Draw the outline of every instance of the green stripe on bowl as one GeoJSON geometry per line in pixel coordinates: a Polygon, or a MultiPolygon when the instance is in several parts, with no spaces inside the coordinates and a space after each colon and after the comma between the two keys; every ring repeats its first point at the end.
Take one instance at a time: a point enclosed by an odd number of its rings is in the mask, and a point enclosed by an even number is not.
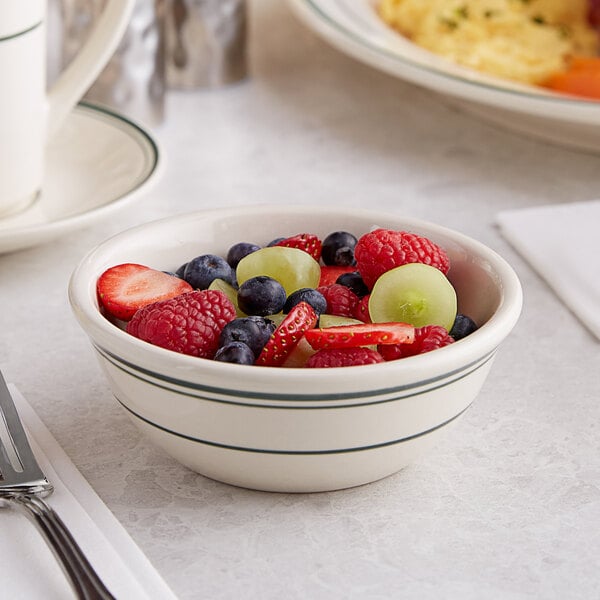
{"type": "Polygon", "coordinates": [[[327,394],[277,394],[253,392],[195,384],[185,381],[161,375],[128,362],[94,344],[95,350],[106,360],[116,368],[137,379],[161,389],[177,394],[207,401],[265,408],[288,409],[327,409],[363,406],[395,401],[419,395],[445,387],[470,375],[488,363],[495,355],[496,349],[460,369],[416,383],[367,391],[327,394]],[[245,398],[252,400],[291,402],[292,405],[256,403],[235,400],[235,398],[245,398]],[[328,401],[353,400],[363,400],[355,403],[345,403],[338,406],[323,404],[328,401]],[[302,405],[302,403],[319,402],[322,406],[302,405]],[[365,402],[364,398],[372,398],[365,402]]]}
{"type": "Polygon", "coordinates": [[[260,448],[251,448],[232,445],[201,439],[171,430],[155,423],[138,414],[125,405],[119,398],[115,396],[116,399],[123,408],[133,416],[148,425],[167,433],[192,442],[228,450],[252,453],[283,455],[321,455],[349,453],[373,450],[408,442],[417,438],[425,436],[450,424],[464,414],[471,405],[471,403],[460,412],[449,419],[424,431],[401,438],[366,446],[362,446],[346,448],[322,450],[279,450],[260,448]]]}

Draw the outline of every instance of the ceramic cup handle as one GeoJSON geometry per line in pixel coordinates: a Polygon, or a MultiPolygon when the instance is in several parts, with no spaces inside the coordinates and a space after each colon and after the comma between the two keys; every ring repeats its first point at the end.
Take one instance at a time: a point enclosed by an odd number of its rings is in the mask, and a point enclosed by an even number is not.
{"type": "Polygon", "coordinates": [[[48,120],[48,139],[56,133],[75,104],[82,97],[98,76],[116,49],[124,33],[130,18],[136,0],[109,0],[98,20],[89,38],[75,58],[58,79],[50,90],[48,96],[49,107],[48,120]]]}

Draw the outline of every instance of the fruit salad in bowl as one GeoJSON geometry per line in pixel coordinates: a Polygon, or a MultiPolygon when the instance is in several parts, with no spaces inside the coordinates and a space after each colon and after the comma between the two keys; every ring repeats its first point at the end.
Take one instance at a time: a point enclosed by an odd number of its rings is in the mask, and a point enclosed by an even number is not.
{"type": "Polygon", "coordinates": [[[165,219],[130,229],[102,243],[84,258],[71,277],[69,294],[74,313],[92,343],[115,398],[135,424],[168,453],[193,470],[220,481],[261,490],[299,492],[333,490],[366,483],[397,472],[436,442],[473,402],[491,367],[497,348],[516,323],[521,307],[521,287],[511,267],[492,250],[461,234],[433,224],[396,215],[360,210],[339,211],[320,207],[255,206],[199,212],[165,219]]]}
{"type": "Polygon", "coordinates": [[[99,276],[97,287],[100,308],[108,318],[134,336],[167,349],[197,357],[248,365],[287,367],[319,367],[354,366],[398,359],[445,346],[475,330],[478,326],[470,317],[457,313],[456,292],[446,276],[451,265],[445,251],[427,238],[410,232],[377,228],[358,237],[347,231],[331,231],[322,241],[316,234],[304,233],[274,239],[265,247],[249,242],[237,242],[229,248],[225,257],[210,253],[197,256],[184,263],[172,274],[143,265],[128,263],[111,266],[99,276]]]}

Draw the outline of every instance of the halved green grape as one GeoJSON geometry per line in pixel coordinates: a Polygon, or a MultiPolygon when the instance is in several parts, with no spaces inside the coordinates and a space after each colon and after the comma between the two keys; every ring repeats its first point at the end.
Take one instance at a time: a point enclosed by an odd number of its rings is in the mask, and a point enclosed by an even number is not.
{"type": "Polygon", "coordinates": [[[302,368],[310,357],[316,352],[304,337],[303,337],[289,354],[282,366],[290,368],[302,368]]]}
{"type": "Polygon", "coordinates": [[[238,264],[236,271],[237,280],[240,286],[244,281],[257,276],[268,276],[279,281],[284,288],[288,297],[292,292],[305,287],[314,288],[318,286],[320,278],[320,265],[307,253],[296,248],[280,247],[275,246],[262,248],[244,257],[238,264]]]}
{"type": "Polygon", "coordinates": [[[218,278],[213,280],[209,286],[208,290],[217,290],[222,292],[230,299],[234,306],[238,317],[243,317],[247,316],[244,312],[239,309],[237,298],[237,292],[235,288],[230,284],[224,280],[218,278]]]}
{"type": "Polygon", "coordinates": [[[362,323],[362,321],[349,317],[334,315],[324,313],[319,316],[319,327],[324,328],[347,325],[360,324],[362,323]]]}
{"type": "Polygon", "coordinates": [[[419,263],[411,263],[394,268],[380,276],[373,287],[369,302],[369,312],[373,322],[382,322],[395,321],[408,323],[416,327],[422,327],[428,325],[440,325],[448,331],[452,328],[457,312],[457,302],[456,293],[452,285],[443,273],[437,268],[419,263]]]}
{"type": "Polygon", "coordinates": [[[277,327],[281,324],[287,315],[288,314],[282,313],[284,312],[279,312],[279,313],[268,315],[264,318],[266,318],[274,322],[277,327]]]}

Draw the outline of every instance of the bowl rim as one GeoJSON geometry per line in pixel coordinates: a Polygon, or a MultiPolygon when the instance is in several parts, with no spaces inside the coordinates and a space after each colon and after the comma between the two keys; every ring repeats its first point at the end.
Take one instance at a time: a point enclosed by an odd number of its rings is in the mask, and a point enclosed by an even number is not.
{"type": "Polygon", "coordinates": [[[284,206],[269,204],[256,204],[185,212],[149,221],[124,230],[111,236],[88,251],[72,272],[68,285],[68,299],[76,319],[95,347],[103,350],[127,363],[145,366],[150,372],[178,378],[182,381],[201,382],[208,376],[215,380],[223,380],[237,388],[236,380],[243,380],[245,389],[305,386],[315,389],[334,380],[351,379],[359,390],[374,378],[390,376],[408,382],[423,381],[453,372],[492,354],[516,324],[522,310],[522,288],[517,275],[511,266],[497,252],[480,242],[458,231],[421,219],[383,211],[347,207],[343,212],[351,217],[375,223],[402,222],[404,227],[427,232],[451,239],[454,243],[483,258],[491,267],[497,276],[501,298],[499,306],[490,319],[471,335],[435,352],[383,363],[335,369],[310,369],[236,365],[180,354],[155,346],[131,336],[106,319],[98,309],[95,290],[97,277],[108,265],[100,264],[103,257],[134,235],[143,235],[193,219],[232,218],[283,213],[289,216],[333,217],[340,214],[339,207],[314,206],[308,205],[284,206]]]}

